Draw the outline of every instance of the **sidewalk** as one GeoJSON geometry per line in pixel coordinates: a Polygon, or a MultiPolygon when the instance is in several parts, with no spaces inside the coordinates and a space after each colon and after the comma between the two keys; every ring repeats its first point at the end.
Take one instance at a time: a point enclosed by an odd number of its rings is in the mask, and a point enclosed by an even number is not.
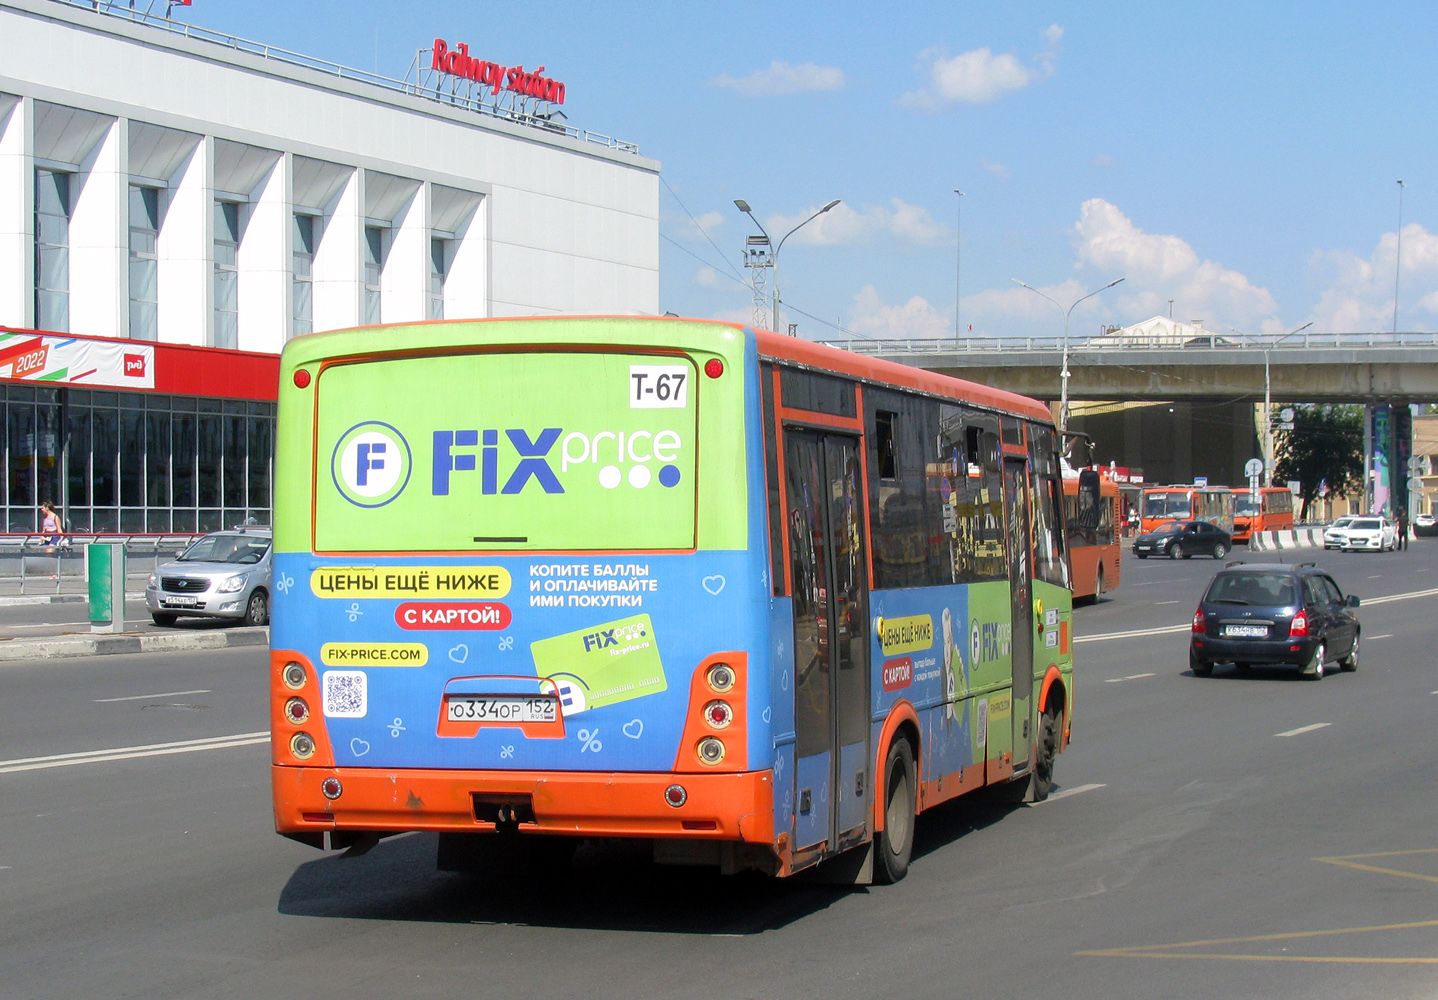
{"type": "Polygon", "coordinates": [[[194,631],[143,633],[107,633],[73,634],[40,638],[0,640],[0,662],[113,654],[216,649],[269,645],[269,627],[246,627],[194,631]]]}

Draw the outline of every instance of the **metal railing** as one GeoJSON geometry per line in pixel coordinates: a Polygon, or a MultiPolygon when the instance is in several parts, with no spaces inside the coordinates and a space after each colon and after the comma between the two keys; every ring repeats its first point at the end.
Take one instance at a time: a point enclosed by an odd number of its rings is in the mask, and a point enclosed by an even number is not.
{"type": "MultiPolygon", "coordinates": [[[[1307,333],[1282,339],[1259,336],[1241,338],[1209,333],[1183,338],[1167,336],[1149,338],[1105,336],[1086,339],[1070,338],[1069,354],[1146,350],[1163,351],[1269,351],[1275,353],[1303,350],[1343,349],[1347,350],[1421,348],[1438,348],[1438,332],[1354,333],[1307,333]]],[[[1045,337],[978,337],[913,339],[833,340],[822,341],[828,346],[868,355],[921,355],[1003,353],[1057,353],[1063,351],[1062,337],[1045,337]]]]}
{"type": "MultiPolygon", "coordinates": [[[[9,591],[18,584],[18,594],[85,592],[85,545],[92,542],[123,542],[127,556],[127,580],[145,581],[162,561],[172,558],[202,536],[198,534],[161,535],[91,534],[70,534],[62,536],[59,544],[49,543],[47,535],[0,535],[0,590],[9,591]]],[[[143,582],[132,589],[143,591],[143,582]]]]}
{"type": "Polygon", "coordinates": [[[163,0],[142,0],[146,6],[142,9],[126,0],[52,0],[58,3],[148,26],[187,38],[218,45],[280,63],[312,70],[345,80],[368,84],[399,93],[428,100],[606,147],[617,151],[638,154],[637,144],[551,120],[523,110],[468,99],[462,94],[449,92],[441,85],[429,86],[417,75],[415,80],[401,80],[179,21],[152,12],[158,6],[169,7],[163,0]]]}

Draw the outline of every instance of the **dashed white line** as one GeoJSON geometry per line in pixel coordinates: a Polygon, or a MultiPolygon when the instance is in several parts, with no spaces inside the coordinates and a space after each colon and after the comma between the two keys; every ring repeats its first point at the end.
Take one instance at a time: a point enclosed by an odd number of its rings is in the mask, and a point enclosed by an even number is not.
{"type": "Polygon", "coordinates": [[[86,764],[245,746],[268,742],[271,735],[265,731],[230,736],[72,753],[0,761],[0,774],[86,764]]]}
{"type": "Polygon", "coordinates": [[[1172,601],[1156,602],[1155,601],[1155,605],[1168,605],[1181,603],[1176,600],[1170,600],[1172,601]]]}
{"type": "Polygon", "coordinates": [[[1106,787],[1105,783],[1091,783],[1064,789],[1051,795],[1042,802],[1030,803],[1030,807],[1042,805],[1076,795],[1106,787]]]}
{"type": "Polygon", "coordinates": [[[1369,640],[1388,638],[1395,637],[1395,634],[1380,634],[1378,635],[1368,636],[1369,640]]]}
{"type": "Polygon", "coordinates": [[[1141,679],[1156,676],[1154,672],[1148,672],[1122,677],[1106,679],[1105,683],[1114,683],[1137,679],[1141,679]]]}
{"type": "Polygon", "coordinates": [[[1148,636],[1166,634],[1173,634],[1191,630],[1191,624],[1185,624],[1102,634],[1077,637],[1073,640],[1075,644],[1116,639],[1148,636]]]}
{"type": "Polygon", "coordinates": [[[1303,734],[1321,729],[1330,726],[1331,723],[1317,723],[1287,731],[1275,734],[1276,737],[1290,737],[1303,734]]]}
{"type": "Polygon", "coordinates": [[[110,698],[93,700],[94,703],[110,703],[180,696],[213,693],[209,688],[183,691],[170,692],[147,695],[110,698]]]}

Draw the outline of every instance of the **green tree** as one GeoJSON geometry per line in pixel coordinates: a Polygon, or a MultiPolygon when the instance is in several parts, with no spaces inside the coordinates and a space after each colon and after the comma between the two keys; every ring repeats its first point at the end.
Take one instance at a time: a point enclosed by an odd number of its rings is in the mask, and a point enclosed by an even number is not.
{"type": "Polygon", "coordinates": [[[1295,407],[1293,431],[1280,431],[1277,443],[1275,481],[1282,482],[1296,480],[1300,482],[1302,507],[1299,519],[1306,519],[1310,504],[1317,498],[1320,485],[1325,483],[1330,494],[1346,496],[1361,488],[1363,468],[1363,409],[1352,405],[1312,404],[1295,407]]]}

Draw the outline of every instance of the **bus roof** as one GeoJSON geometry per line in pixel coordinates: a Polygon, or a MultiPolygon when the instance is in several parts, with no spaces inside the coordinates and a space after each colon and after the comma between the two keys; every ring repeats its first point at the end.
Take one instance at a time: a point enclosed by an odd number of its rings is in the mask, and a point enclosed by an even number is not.
{"type": "Polygon", "coordinates": [[[1039,401],[1015,393],[905,365],[848,352],[795,337],[785,336],[739,323],[668,316],[656,317],[612,315],[525,316],[476,319],[419,321],[314,333],[293,338],[285,345],[282,379],[290,368],[326,356],[398,353],[432,350],[455,344],[457,336],[438,333],[446,328],[475,327],[521,323],[551,323],[569,321],[618,321],[656,325],[663,323],[724,328],[755,335],[759,356],[795,363],[838,374],[965,401],[1053,425],[1052,412],[1039,401]],[[437,331],[432,343],[417,343],[412,332],[428,327],[437,331]]]}

